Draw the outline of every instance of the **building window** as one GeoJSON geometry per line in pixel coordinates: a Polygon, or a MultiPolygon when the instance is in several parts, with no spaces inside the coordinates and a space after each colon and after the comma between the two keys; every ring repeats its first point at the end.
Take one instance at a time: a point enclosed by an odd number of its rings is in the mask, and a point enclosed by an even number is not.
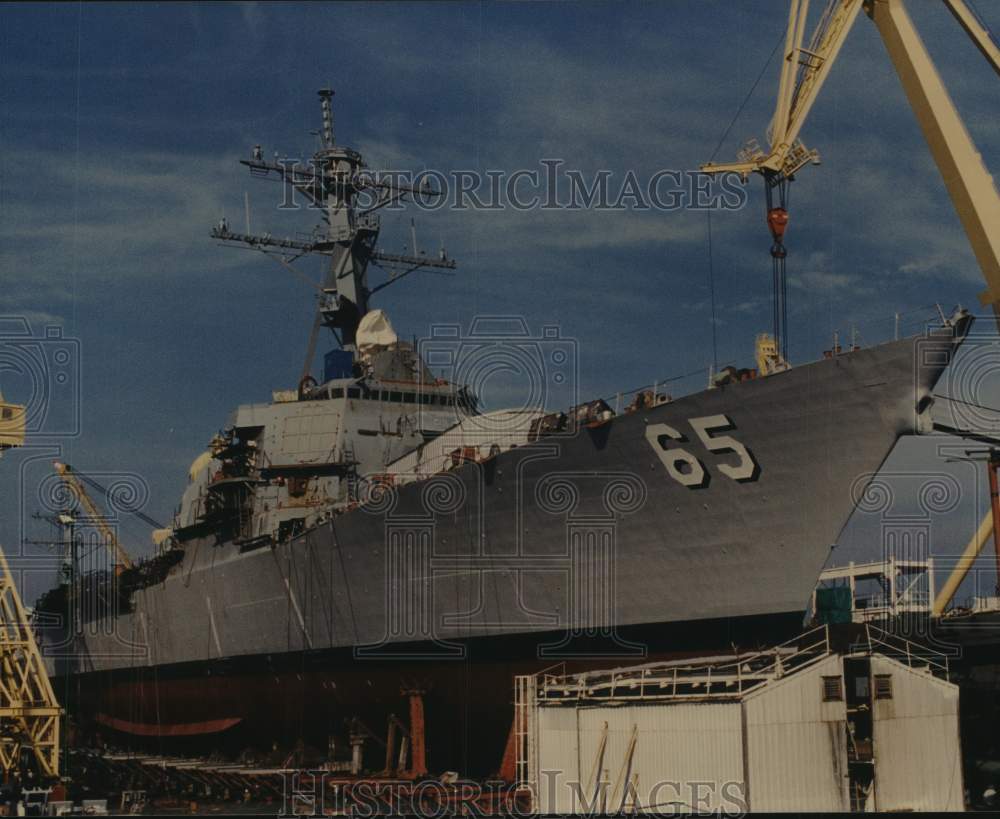
{"type": "Polygon", "coordinates": [[[883,675],[875,675],[875,681],[874,692],[876,700],[892,699],[892,676],[888,674],[883,675]]]}
{"type": "Polygon", "coordinates": [[[843,701],[843,695],[842,680],[840,676],[822,676],[823,690],[823,702],[839,701],[843,701]]]}
{"type": "Polygon", "coordinates": [[[866,676],[859,676],[854,678],[854,698],[857,700],[865,701],[870,698],[869,687],[870,679],[866,676]]]}

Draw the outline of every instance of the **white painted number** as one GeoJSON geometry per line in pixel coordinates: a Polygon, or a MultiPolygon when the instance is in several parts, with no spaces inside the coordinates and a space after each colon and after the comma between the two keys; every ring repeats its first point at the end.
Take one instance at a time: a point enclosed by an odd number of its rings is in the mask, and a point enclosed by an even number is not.
{"type": "Polygon", "coordinates": [[[646,438],[672,478],[685,486],[692,487],[704,486],[706,477],[705,468],[697,458],[681,448],[667,448],[665,438],[684,442],[684,436],[675,429],[665,424],[654,424],[646,427],[646,438]],[[687,468],[681,468],[679,464],[685,464],[687,468]]]}
{"type": "MultiPolygon", "coordinates": [[[[737,482],[755,481],[759,475],[760,469],[751,452],[741,443],[730,435],[712,435],[713,431],[727,431],[734,428],[732,421],[724,414],[689,419],[688,423],[706,449],[713,453],[734,453],[739,461],[735,464],[719,463],[718,468],[723,475],[737,482]]],[[[671,477],[679,483],[690,488],[700,488],[708,485],[709,475],[700,460],[683,448],[667,446],[668,440],[686,442],[686,437],[673,427],[660,423],[646,426],[645,437],[671,477]]]]}
{"type": "Polygon", "coordinates": [[[722,464],[717,465],[721,473],[736,481],[744,482],[753,480],[759,471],[759,467],[746,447],[728,435],[711,436],[712,430],[731,430],[734,426],[728,416],[718,415],[690,419],[689,423],[707,449],[712,452],[733,452],[740,458],[737,465],[722,464]]]}

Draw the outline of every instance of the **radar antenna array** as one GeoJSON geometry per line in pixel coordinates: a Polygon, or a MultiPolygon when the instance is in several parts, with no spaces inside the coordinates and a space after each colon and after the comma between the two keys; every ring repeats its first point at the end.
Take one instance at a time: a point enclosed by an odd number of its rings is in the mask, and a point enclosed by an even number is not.
{"type": "Polygon", "coordinates": [[[297,161],[266,160],[260,145],[253,146],[250,159],[239,160],[255,176],[276,179],[304,196],[321,215],[322,222],[305,238],[279,237],[231,230],[224,217],[210,234],[223,244],[239,246],[264,253],[300,276],[291,263],[305,255],[318,254],[330,260],[323,284],[314,286],[321,292],[316,321],[310,335],[303,377],[310,372],[318,326],[328,327],[344,349],[355,349],[356,333],[362,317],[369,311],[370,296],[418,270],[452,271],[458,266],[443,250],[432,256],[417,252],[415,240],[412,253],[387,253],[376,248],[381,227],[378,209],[416,197],[435,199],[444,194],[427,184],[416,186],[371,172],[358,152],[336,144],[332,106],[333,90],[325,87],[319,91],[321,113],[320,147],[307,166],[297,161]],[[367,274],[369,262],[385,270],[390,276],[380,284],[369,286],[367,274]],[[362,206],[358,199],[362,193],[369,201],[362,206]]]}

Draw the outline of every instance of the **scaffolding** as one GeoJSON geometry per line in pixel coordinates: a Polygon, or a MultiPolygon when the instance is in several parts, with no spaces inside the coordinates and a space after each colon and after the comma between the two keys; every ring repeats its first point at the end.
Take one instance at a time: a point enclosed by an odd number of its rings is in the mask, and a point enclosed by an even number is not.
{"type": "Polygon", "coordinates": [[[852,622],[863,623],[884,620],[903,615],[929,614],[935,597],[934,570],[933,557],[926,560],[902,560],[891,556],[885,560],[863,563],[850,562],[847,566],[826,569],[820,574],[817,586],[812,595],[812,612],[817,614],[817,590],[842,586],[850,589],[850,614],[852,622]]]}

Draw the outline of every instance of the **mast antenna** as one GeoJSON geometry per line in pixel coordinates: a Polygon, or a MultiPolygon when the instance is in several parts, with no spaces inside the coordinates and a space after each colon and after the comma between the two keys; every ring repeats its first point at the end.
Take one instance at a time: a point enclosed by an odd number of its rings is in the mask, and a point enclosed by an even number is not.
{"type": "MultiPolygon", "coordinates": [[[[323,295],[315,322],[330,329],[338,344],[348,351],[356,349],[356,333],[362,319],[369,310],[371,295],[417,270],[431,268],[455,269],[456,263],[442,253],[437,256],[417,252],[415,230],[411,223],[412,253],[385,253],[376,247],[381,227],[377,210],[417,196],[431,200],[444,194],[431,188],[426,179],[419,185],[369,171],[360,152],[336,144],[332,103],[334,92],[330,87],[319,89],[321,115],[320,148],[307,164],[278,158],[266,160],[261,145],[253,145],[249,159],[240,160],[254,177],[272,177],[306,198],[312,211],[319,211],[322,220],[307,237],[298,238],[251,234],[249,222],[249,196],[245,193],[246,233],[231,232],[224,219],[210,234],[224,244],[246,247],[272,256],[295,273],[292,262],[310,253],[327,257],[327,273],[321,288],[323,295]],[[368,263],[373,263],[390,274],[388,280],[371,287],[368,282],[368,263]]],[[[315,342],[315,329],[310,335],[307,375],[315,342]]]]}
{"type": "Polygon", "coordinates": [[[334,127],[331,100],[335,93],[331,88],[322,88],[318,93],[321,100],[322,124],[322,137],[323,147],[327,149],[334,147],[334,127]]]}

